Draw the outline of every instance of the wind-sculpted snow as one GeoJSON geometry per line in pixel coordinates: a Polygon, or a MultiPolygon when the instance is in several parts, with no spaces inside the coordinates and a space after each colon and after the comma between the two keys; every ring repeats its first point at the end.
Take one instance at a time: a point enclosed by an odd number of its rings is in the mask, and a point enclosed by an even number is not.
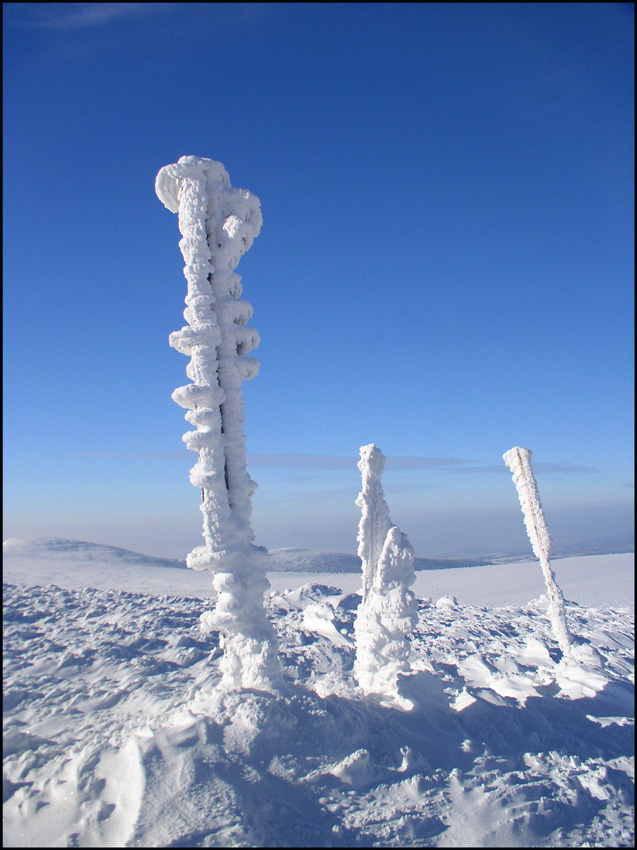
{"type": "MultiPolygon", "coordinates": [[[[310,583],[266,595],[268,615],[276,627],[285,678],[281,691],[230,693],[215,688],[221,679],[219,634],[201,632],[199,621],[207,603],[203,599],[97,590],[4,585],[4,846],[263,846],[629,846],[634,843],[633,608],[567,604],[568,615],[581,639],[590,642],[604,662],[602,684],[596,669],[564,667],[545,612],[547,598],[504,608],[421,600],[411,641],[411,674],[400,680],[400,693],[415,705],[411,713],[385,707],[380,698],[363,695],[354,678],[354,619],[360,596],[341,589],[341,576],[332,576],[329,584],[310,583]]],[[[459,599],[463,597],[462,579],[491,568],[452,571],[459,599]]],[[[430,577],[442,582],[442,570],[430,577]]]]}

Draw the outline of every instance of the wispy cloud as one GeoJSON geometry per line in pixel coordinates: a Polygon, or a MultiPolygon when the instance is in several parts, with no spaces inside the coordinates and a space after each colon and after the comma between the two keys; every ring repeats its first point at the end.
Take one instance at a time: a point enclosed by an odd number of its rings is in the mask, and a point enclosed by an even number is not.
{"type": "Polygon", "coordinates": [[[117,452],[76,452],[75,455],[88,458],[109,459],[140,460],[154,460],[189,461],[194,462],[194,455],[183,451],[174,450],[176,451],[163,453],[157,452],[144,452],[140,451],[127,453],[123,452],[115,453],[117,452]]]}
{"type": "MultiPolygon", "coordinates": [[[[298,454],[250,454],[248,458],[248,464],[257,467],[288,468],[301,468],[335,470],[355,470],[358,461],[358,457],[298,454]]],[[[410,470],[434,468],[449,468],[464,464],[472,463],[472,461],[455,458],[416,457],[400,456],[391,456],[387,458],[386,468],[393,470],[410,470]]]]}
{"type": "Polygon", "coordinates": [[[38,8],[37,15],[28,20],[22,21],[23,25],[39,28],[58,30],[76,30],[99,27],[119,19],[151,14],[177,4],[170,3],[48,3],[46,4],[31,4],[38,8]]]}
{"type": "MultiPolygon", "coordinates": [[[[574,474],[593,473],[597,474],[601,472],[597,467],[573,464],[569,462],[559,462],[551,463],[533,462],[533,469],[538,472],[545,473],[574,474]]],[[[509,475],[511,474],[504,464],[492,465],[483,465],[471,466],[453,470],[454,471],[482,473],[505,473],[509,475]]]]}
{"type": "MultiPolygon", "coordinates": [[[[510,474],[505,464],[482,465],[471,459],[446,457],[404,456],[387,456],[385,469],[395,471],[436,470],[456,472],[487,473],[499,473],[510,474]]],[[[255,467],[290,468],[322,469],[327,470],[355,470],[358,457],[296,454],[250,454],[248,458],[248,464],[255,467]]],[[[571,474],[580,473],[600,473],[598,468],[565,462],[543,463],[539,462],[533,464],[536,471],[547,473],[571,474]]]]}
{"type": "MultiPolygon", "coordinates": [[[[247,454],[247,466],[261,468],[294,469],[338,471],[343,470],[356,471],[358,457],[300,454],[247,454]]],[[[481,465],[474,460],[448,457],[400,456],[387,456],[386,469],[392,471],[438,470],[460,473],[491,473],[510,474],[505,464],[481,465]]],[[[76,453],[84,457],[112,459],[188,461],[195,462],[192,453],[176,450],[172,452],[147,452],[139,451],[127,453],[87,452],[76,453]]],[[[600,470],[596,467],[564,462],[545,463],[539,462],[533,464],[534,470],[543,473],[568,474],[599,474],[600,470]]]]}

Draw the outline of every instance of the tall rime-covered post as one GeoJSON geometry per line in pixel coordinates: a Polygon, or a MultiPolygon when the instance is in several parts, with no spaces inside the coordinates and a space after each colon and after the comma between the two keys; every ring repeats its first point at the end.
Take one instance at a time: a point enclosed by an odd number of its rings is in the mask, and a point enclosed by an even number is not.
{"type": "Polygon", "coordinates": [[[373,581],[373,573],[389,530],[392,524],[381,484],[381,478],[385,468],[385,456],[373,443],[360,448],[360,459],[358,466],[362,476],[362,489],[355,503],[362,511],[358,532],[358,554],[362,562],[362,596],[365,600],[373,581]]]}
{"type": "Polygon", "coordinates": [[[380,480],[385,466],[384,454],[373,444],[361,448],[359,466],[362,476],[363,486],[356,503],[362,510],[358,536],[358,553],[362,561],[362,576],[363,594],[354,625],[356,645],[355,675],[362,690],[367,694],[377,694],[387,704],[409,709],[414,705],[399,694],[398,675],[409,671],[409,658],[410,646],[406,636],[416,627],[417,615],[415,595],[408,589],[415,580],[413,564],[414,554],[406,535],[391,521],[380,480]]]}
{"type": "Polygon", "coordinates": [[[214,572],[213,585],[218,594],[215,610],[201,617],[205,628],[220,630],[224,654],[221,664],[223,686],[234,688],[272,689],[280,680],[275,636],[263,609],[263,592],[269,585],[259,563],[260,559],[251,527],[251,497],[256,486],[247,472],[241,382],[256,375],[259,363],[247,355],[260,343],[257,331],[245,326],[252,314],[251,304],[241,299],[241,277],[234,272],[241,256],[249,249],[262,224],[259,200],[251,192],[233,187],[222,164],[210,159],[188,156],[161,169],[156,178],[156,193],[170,212],[179,212],[180,246],[185,262],[184,274],[188,283],[184,316],[188,325],[169,336],[170,345],[191,358],[186,371],[192,383],[174,390],[173,399],[187,410],[185,417],[196,428],[183,436],[188,448],[198,453],[198,460],[190,473],[190,482],[201,490],[204,546],[197,547],[186,557],[189,568],[214,572]]]}
{"type": "Polygon", "coordinates": [[[549,559],[551,544],[551,540],[541,504],[531,464],[532,452],[527,448],[515,447],[502,455],[507,467],[511,470],[518,494],[528,536],[534,553],[541,563],[549,599],[548,614],[555,636],[562,651],[565,656],[571,650],[572,638],[567,626],[564,600],[561,590],[557,584],[549,559]]]}

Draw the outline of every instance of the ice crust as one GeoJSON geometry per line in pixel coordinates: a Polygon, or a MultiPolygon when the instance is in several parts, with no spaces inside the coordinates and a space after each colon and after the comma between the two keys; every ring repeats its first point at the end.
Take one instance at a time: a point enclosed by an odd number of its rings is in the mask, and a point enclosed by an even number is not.
{"type": "Polygon", "coordinates": [[[270,586],[261,567],[262,555],[255,546],[251,522],[251,499],[256,486],[247,471],[241,382],[258,374],[258,360],[246,356],[259,345],[259,332],[246,325],[252,315],[252,305],[241,299],[241,278],[233,271],[258,234],[262,224],[259,199],[247,190],[232,187],[224,165],[211,159],[187,156],[161,169],[156,179],[156,192],[165,207],[178,214],[187,290],[184,317],[188,325],[169,335],[170,346],[191,357],[186,372],[192,383],[174,390],[171,398],[186,410],[185,419],[196,428],[182,436],[187,448],[198,453],[198,459],[190,472],[190,482],[202,491],[203,536],[206,545],[195,548],[186,558],[188,568],[213,572],[213,586],[217,592],[216,609],[202,616],[202,628],[221,631],[223,686],[231,688],[273,688],[280,680],[275,636],[263,610],[263,592],[270,586]]]}

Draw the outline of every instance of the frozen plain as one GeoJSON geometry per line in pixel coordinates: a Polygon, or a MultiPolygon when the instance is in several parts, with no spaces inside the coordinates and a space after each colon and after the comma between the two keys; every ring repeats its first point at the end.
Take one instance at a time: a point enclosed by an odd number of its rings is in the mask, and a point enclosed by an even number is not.
{"type": "Polygon", "coordinates": [[[268,613],[277,631],[287,682],[281,694],[217,692],[217,634],[201,634],[198,617],[209,608],[210,576],[184,569],[182,564],[91,544],[52,539],[30,542],[11,540],[4,544],[4,846],[280,847],[414,846],[634,846],[634,554],[566,558],[552,563],[565,597],[571,632],[598,652],[599,664],[564,664],[547,620],[542,573],[537,561],[416,573],[419,621],[412,638],[412,675],[402,681],[402,691],[417,704],[411,713],[392,709],[360,693],[351,675],[354,658],[353,627],[361,576],[336,572],[335,555],[326,555],[327,573],[269,572],[268,613]]]}

